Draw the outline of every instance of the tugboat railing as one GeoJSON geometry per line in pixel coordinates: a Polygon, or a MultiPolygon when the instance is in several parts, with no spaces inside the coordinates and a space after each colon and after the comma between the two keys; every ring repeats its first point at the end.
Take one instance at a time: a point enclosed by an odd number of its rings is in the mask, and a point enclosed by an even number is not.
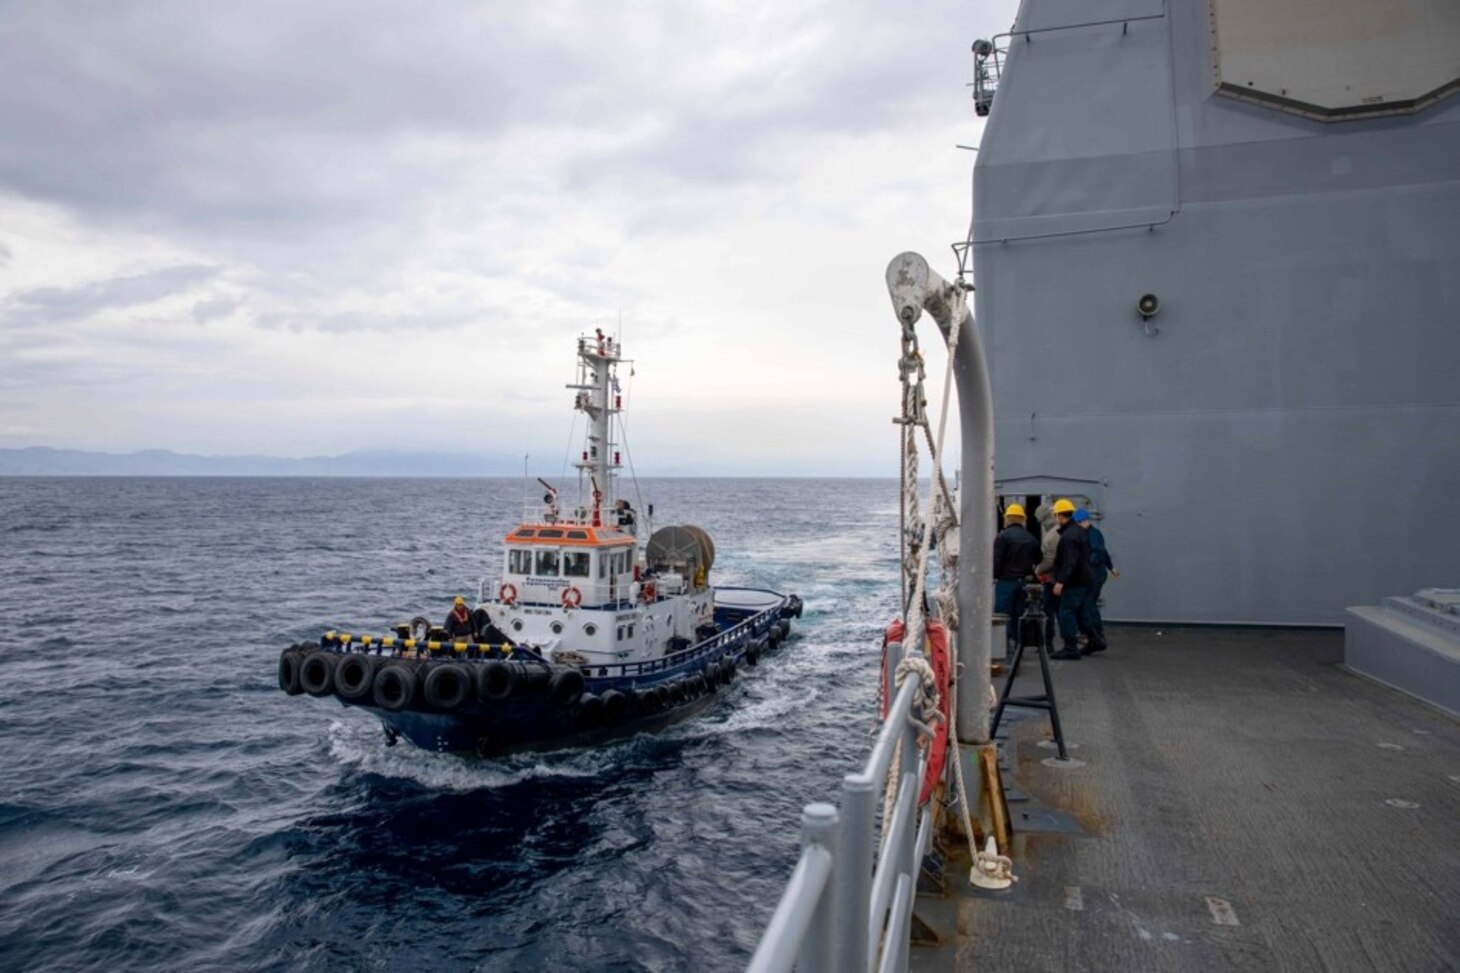
{"type": "MultiPolygon", "coordinates": [[[[918,814],[916,804],[926,766],[926,752],[917,746],[918,726],[911,713],[918,690],[915,679],[907,679],[897,691],[863,768],[842,778],[839,807],[824,803],[807,804],[802,814],[801,855],[747,969],[752,973],[799,970],[803,973],[902,972],[908,967],[912,911],[920,865],[932,837],[931,803],[918,814]],[[893,811],[882,823],[881,842],[876,841],[877,799],[891,799],[893,811]],[[888,792],[889,771],[900,757],[897,781],[888,792]]],[[[901,644],[888,645],[887,672],[894,672],[903,655],[901,644]]]]}

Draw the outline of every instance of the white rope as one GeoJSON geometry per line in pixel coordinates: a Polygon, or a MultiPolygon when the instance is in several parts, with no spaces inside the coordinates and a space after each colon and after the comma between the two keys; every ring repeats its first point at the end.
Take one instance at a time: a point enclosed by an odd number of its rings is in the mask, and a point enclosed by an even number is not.
{"type": "Polygon", "coordinates": [[[926,580],[927,553],[932,544],[935,526],[941,528],[937,535],[941,571],[939,595],[935,597],[941,609],[945,603],[954,605],[954,613],[943,618],[950,631],[957,630],[956,594],[956,551],[949,553],[943,544],[957,521],[941,466],[941,461],[952,388],[952,369],[961,322],[964,297],[958,290],[948,342],[948,357],[937,435],[933,438],[923,411],[922,382],[924,375],[921,355],[916,349],[916,338],[911,325],[904,327],[904,347],[910,345],[917,362],[918,382],[913,386],[916,413],[909,415],[908,370],[904,363],[904,451],[907,458],[903,502],[913,508],[909,520],[921,528],[919,542],[910,553],[915,560],[911,599],[907,609],[905,646],[921,647],[926,625],[923,603],[926,580]],[[922,426],[927,438],[933,470],[933,494],[929,516],[924,519],[918,509],[916,426],[922,426]]]}
{"type": "MultiPolygon", "coordinates": [[[[907,620],[904,644],[912,648],[921,647],[925,633],[924,598],[928,550],[936,537],[941,583],[932,597],[944,622],[955,640],[960,621],[957,602],[958,518],[941,464],[952,386],[952,372],[961,325],[966,313],[966,293],[960,288],[954,290],[942,404],[936,437],[929,427],[924,410],[923,383],[925,372],[912,325],[903,325],[903,354],[900,364],[903,387],[902,443],[904,532],[902,537],[904,588],[911,595],[905,600],[907,620]],[[916,428],[922,428],[933,468],[929,517],[922,518],[918,493],[916,428]]],[[[1012,879],[1010,859],[977,849],[958,744],[956,720],[959,686],[965,674],[959,666],[953,680],[949,709],[949,733],[959,809],[975,872],[981,869],[991,877],[1012,879]]],[[[890,786],[884,806],[884,821],[891,812],[893,796],[890,786]]],[[[988,682],[986,696],[991,702],[997,701],[992,682],[988,682]]],[[[890,781],[896,781],[899,761],[895,756],[890,781]]],[[[900,684],[903,668],[898,669],[900,684]]]]}
{"type": "MultiPolygon", "coordinates": [[[[917,744],[920,749],[926,749],[935,731],[936,724],[942,722],[944,717],[938,706],[939,696],[936,676],[931,665],[925,658],[910,655],[903,658],[895,671],[893,697],[897,695],[905,681],[911,676],[917,679],[909,717],[919,728],[917,744]]],[[[884,789],[883,822],[889,821],[896,798],[897,784],[901,778],[901,748],[899,747],[889,768],[887,785],[884,789]]]]}
{"type": "Polygon", "coordinates": [[[930,663],[924,658],[916,656],[906,656],[898,665],[895,676],[895,684],[899,690],[908,676],[915,675],[918,679],[912,707],[912,717],[926,735],[932,736],[935,724],[943,721],[944,717],[938,706],[939,695],[935,673],[930,663]]]}
{"type": "Polygon", "coordinates": [[[1013,875],[1011,858],[998,854],[994,839],[991,835],[986,849],[975,852],[969,881],[974,884],[989,888],[1006,888],[1019,879],[1013,875]]]}

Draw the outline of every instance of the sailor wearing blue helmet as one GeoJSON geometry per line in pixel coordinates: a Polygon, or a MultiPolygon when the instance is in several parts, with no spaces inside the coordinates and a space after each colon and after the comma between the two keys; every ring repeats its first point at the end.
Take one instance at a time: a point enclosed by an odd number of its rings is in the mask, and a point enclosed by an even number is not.
{"type": "Polygon", "coordinates": [[[1091,640],[1092,644],[1086,647],[1086,652],[1101,651],[1107,646],[1102,617],[1099,611],[1099,599],[1106,581],[1111,577],[1119,578],[1119,572],[1115,569],[1102,532],[1094,523],[1087,509],[1082,507],[1075,512],[1072,520],[1086,531],[1090,553],[1090,562],[1093,576],[1088,599],[1088,611],[1091,624],[1098,636],[1098,641],[1091,640]]]}

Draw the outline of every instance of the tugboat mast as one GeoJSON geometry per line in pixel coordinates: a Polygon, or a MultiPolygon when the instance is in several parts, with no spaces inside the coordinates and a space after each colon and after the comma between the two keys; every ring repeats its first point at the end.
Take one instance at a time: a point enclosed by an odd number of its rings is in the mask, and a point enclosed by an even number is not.
{"type": "Polygon", "coordinates": [[[596,329],[594,336],[580,337],[578,343],[579,371],[578,382],[567,387],[578,391],[575,406],[589,417],[589,425],[581,458],[575,465],[579,469],[580,497],[587,497],[592,505],[587,507],[589,521],[594,527],[603,525],[603,503],[613,499],[617,472],[621,465],[617,444],[612,438],[612,417],[621,411],[621,396],[617,390],[616,367],[620,360],[620,348],[613,338],[596,329]]]}

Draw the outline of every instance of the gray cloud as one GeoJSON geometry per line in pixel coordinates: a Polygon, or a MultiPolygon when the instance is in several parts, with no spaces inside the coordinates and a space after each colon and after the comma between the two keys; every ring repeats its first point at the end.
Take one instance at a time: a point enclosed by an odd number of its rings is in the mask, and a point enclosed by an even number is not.
{"type": "Polygon", "coordinates": [[[907,110],[922,63],[906,49],[927,27],[886,6],[868,5],[831,27],[822,26],[824,11],[759,18],[768,41],[807,37],[797,57],[772,58],[765,71],[715,68],[716,57],[738,52],[740,13],[668,3],[642,8],[643,36],[628,28],[625,12],[587,8],[557,22],[520,6],[477,8],[441,1],[396,6],[334,2],[164,5],[122,2],[71,6],[32,0],[0,9],[0,124],[10,136],[0,159],[0,181],[23,193],[117,218],[141,218],[248,233],[291,223],[359,221],[443,189],[484,144],[502,147],[494,166],[533,166],[533,147],[547,129],[576,129],[584,135],[563,179],[569,192],[630,172],[666,174],[694,186],[774,176],[776,138],[885,125],[907,110]],[[594,147],[592,133],[621,134],[637,126],[647,130],[625,144],[594,147]],[[663,42],[681,31],[683,44],[663,42]]]}
{"type": "MultiPolygon", "coordinates": [[[[304,445],[437,425],[430,417],[502,401],[501,382],[444,405],[433,388],[402,390],[400,403],[338,396],[299,407],[315,362],[430,372],[442,358],[470,360],[474,375],[510,362],[526,403],[549,397],[533,369],[562,353],[562,335],[623,316],[637,353],[670,355],[697,402],[744,395],[706,335],[737,334],[739,350],[803,328],[807,314],[866,321],[888,250],[908,245],[903,228],[921,225],[941,244],[938,214],[946,208],[949,240],[966,226],[966,171],[940,191],[922,163],[967,106],[968,38],[1007,26],[1013,0],[991,25],[970,25],[963,4],[932,0],[912,10],[872,0],[646,0],[633,4],[348,0],[190,0],[0,0],[0,203],[21,202],[26,220],[6,227],[0,254],[0,372],[46,378],[0,401],[0,429],[96,430],[120,446],[181,444],[151,438],[189,419],[197,437],[294,438],[304,445]],[[865,276],[867,286],[807,297],[805,274],[865,276]],[[137,383],[170,394],[139,402],[137,383]],[[79,422],[93,402],[109,422],[79,422]],[[104,312],[131,309],[123,327],[104,312]],[[86,398],[48,391],[85,386],[86,398]]],[[[495,435],[527,437],[533,407],[523,404],[514,423],[485,422],[495,435]]],[[[788,380],[756,395],[787,397],[804,383],[788,380]]],[[[825,379],[832,392],[855,383],[825,379]]]]}
{"type": "Polygon", "coordinates": [[[7,302],[6,323],[16,325],[59,324],[86,318],[104,310],[148,304],[184,291],[217,276],[220,268],[200,265],[181,265],[137,275],[111,278],[68,287],[41,287],[14,294],[7,302]]]}
{"type": "Polygon", "coordinates": [[[192,308],[192,317],[195,322],[201,324],[229,315],[241,305],[241,301],[229,298],[216,298],[197,302],[192,308]]]}

